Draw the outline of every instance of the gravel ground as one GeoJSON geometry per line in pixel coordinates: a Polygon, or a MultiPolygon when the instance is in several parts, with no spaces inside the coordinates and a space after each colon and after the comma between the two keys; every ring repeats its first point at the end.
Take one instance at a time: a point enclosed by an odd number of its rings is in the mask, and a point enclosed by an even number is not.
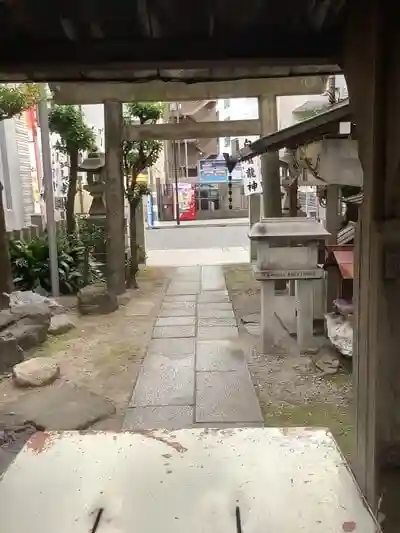
{"type": "MultiPolygon", "coordinates": [[[[248,333],[243,326],[241,330],[241,337],[248,347],[249,366],[258,395],[266,426],[316,426],[329,427],[337,440],[344,454],[349,458],[352,447],[353,436],[351,414],[351,375],[346,365],[341,366],[337,374],[324,377],[314,364],[315,356],[301,355],[294,341],[278,320],[274,326],[280,332],[279,353],[271,354],[260,354],[258,338],[248,333]]],[[[250,265],[225,265],[224,270],[227,286],[233,305],[234,310],[239,322],[241,317],[254,313],[260,313],[260,301],[259,284],[254,278],[250,265]]],[[[327,343],[323,343],[323,350],[331,350],[327,343]]]]}

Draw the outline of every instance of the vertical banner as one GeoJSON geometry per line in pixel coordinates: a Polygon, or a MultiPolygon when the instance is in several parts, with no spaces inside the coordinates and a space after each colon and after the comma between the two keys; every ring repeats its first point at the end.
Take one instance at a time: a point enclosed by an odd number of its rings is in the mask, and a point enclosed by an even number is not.
{"type": "Polygon", "coordinates": [[[41,191],[40,177],[41,173],[40,148],[39,150],[37,126],[38,125],[37,116],[37,111],[36,106],[34,106],[24,112],[25,121],[28,128],[29,142],[29,153],[33,196],[34,204],[35,214],[41,214],[41,199],[40,195],[41,191]]]}
{"type": "Polygon", "coordinates": [[[187,221],[196,219],[196,207],[195,190],[195,186],[191,184],[183,183],[178,183],[178,193],[179,209],[180,213],[179,216],[181,221],[187,221]]]}

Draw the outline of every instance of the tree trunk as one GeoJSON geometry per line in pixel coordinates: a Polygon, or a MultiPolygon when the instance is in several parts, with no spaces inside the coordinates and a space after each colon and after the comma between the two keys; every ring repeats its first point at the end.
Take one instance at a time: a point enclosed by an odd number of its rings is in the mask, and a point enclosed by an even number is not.
{"type": "Polygon", "coordinates": [[[135,202],[130,202],[129,216],[130,218],[129,222],[130,228],[130,247],[131,253],[129,273],[129,278],[127,281],[128,287],[138,288],[136,277],[139,268],[138,261],[137,237],[136,226],[136,206],[135,202]]]}
{"type": "Polygon", "coordinates": [[[75,229],[75,199],[77,191],[78,171],[78,150],[69,153],[70,163],[70,169],[68,187],[66,203],[66,220],[67,234],[69,235],[74,233],[75,229]]]}
{"type": "Polygon", "coordinates": [[[3,296],[3,293],[9,293],[13,291],[13,283],[8,240],[6,233],[6,229],[2,195],[2,186],[0,183],[0,309],[8,308],[9,304],[8,298],[3,296]]]}

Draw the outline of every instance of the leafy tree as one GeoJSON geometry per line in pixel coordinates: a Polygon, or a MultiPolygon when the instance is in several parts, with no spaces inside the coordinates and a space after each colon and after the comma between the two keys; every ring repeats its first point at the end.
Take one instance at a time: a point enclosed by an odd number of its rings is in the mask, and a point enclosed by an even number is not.
{"type": "Polygon", "coordinates": [[[9,119],[36,105],[40,99],[40,92],[39,87],[35,84],[28,83],[26,84],[12,84],[14,85],[4,84],[0,84],[0,120],[4,120],[9,119]]]}
{"type": "Polygon", "coordinates": [[[74,203],[77,191],[78,175],[78,162],[80,153],[86,151],[95,151],[96,149],[94,132],[87,124],[83,113],[78,106],[70,105],[56,105],[50,110],[49,117],[49,123],[50,131],[59,135],[60,139],[56,144],[56,148],[61,152],[67,155],[69,159],[69,174],[66,205],[66,222],[67,232],[70,236],[75,230],[74,203]]]}
{"type": "MultiPolygon", "coordinates": [[[[0,121],[12,118],[20,114],[25,110],[37,104],[40,98],[40,91],[38,86],[34,84],[15,84],[11,85],[5,84],[0,84],[0,121]]],[[[12,274],[9,251],[9,245],[6,233],[5,217],[2,196],[3,185],[0,182],[0,308],[8,307],[8,302],[7,298],[3,296],[3,293],[10,293],[13,289],[12,274]]]]}
{"type": "MultiPolygon", "coordinates": [[[[136,222],[136,210],[143,197],[151,193],[146,184],[136,182],[139,174],[156,162],[162,149],[162,142],[153,140],[144,141],[138,140],[133,141],[124,141],[123,146],[123,167],[125,178],[125,191],[129,203],[130,209],[129,223],[130,227],[130,242],[131,258],[129,268],[129,273],[128,286],[137,287],[136,275],[138,270],[138,254],[136,222]]],[[[133,102],[125,105],[124,110],[124,121],[125,125],[141,124],[154,124],[163,116],[163,108],[162,104],[156,103],[145,103],[133,102]]]]}

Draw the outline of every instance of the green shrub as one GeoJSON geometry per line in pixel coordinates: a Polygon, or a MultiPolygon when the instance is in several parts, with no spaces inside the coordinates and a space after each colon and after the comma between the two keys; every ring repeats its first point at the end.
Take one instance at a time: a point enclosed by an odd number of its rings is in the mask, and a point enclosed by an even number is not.
{"type": "MultiPolygon", "coordinates": [[[[20,240],[10,240],[10,255],[15,288],[19,290],[34,290],[40,287],[50,293],[51,289],[49,250],[48,237],[46,233],[42,236],[36,237],[27,242],[20,240]]],[[[96,265],[92,262],[85,246],[77,235],[69,236],[59,235],[57,239],[58,259],[58,270],[61,294],[76,293],[83,285],[101,279],[101,274],[96,265]]]]}

